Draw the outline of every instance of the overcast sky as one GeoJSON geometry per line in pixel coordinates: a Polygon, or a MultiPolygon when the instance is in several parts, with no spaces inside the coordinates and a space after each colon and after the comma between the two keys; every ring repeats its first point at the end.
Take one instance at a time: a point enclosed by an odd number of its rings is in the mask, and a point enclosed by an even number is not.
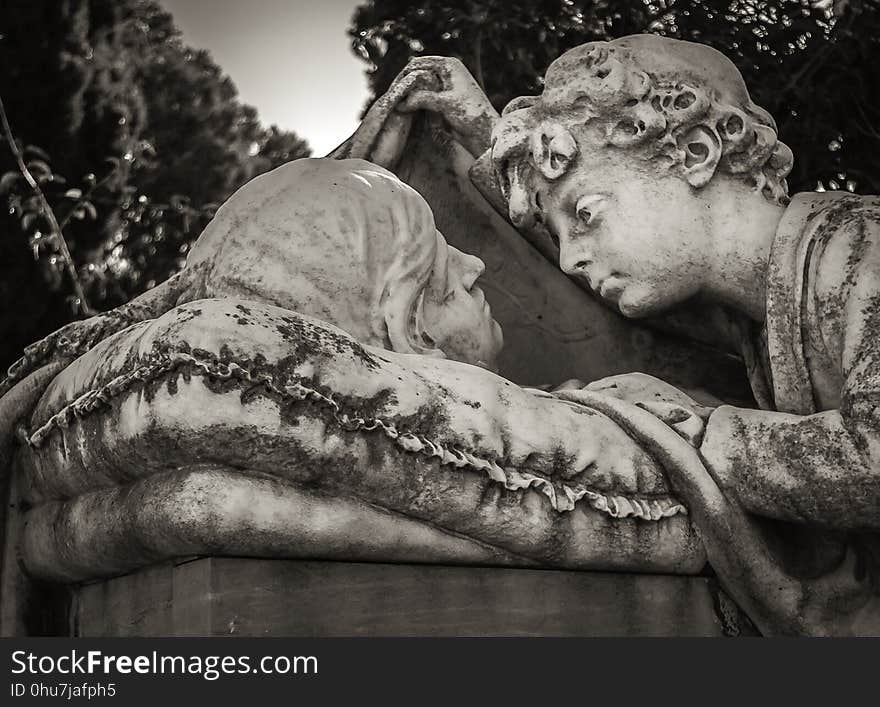
{"type": "Polygon", "coordinates": [[[363,63],[352,54],[346,31],[357,0],[161,0],[162,5],[171,13],[187,44],[210,51],[215,61],[237,86],[242,100],[256,107],[263,125],[275,124],[306,138],[316,156],[321,156],[341,142],[353,132],[367,96],[367,87],[363,63]]]}

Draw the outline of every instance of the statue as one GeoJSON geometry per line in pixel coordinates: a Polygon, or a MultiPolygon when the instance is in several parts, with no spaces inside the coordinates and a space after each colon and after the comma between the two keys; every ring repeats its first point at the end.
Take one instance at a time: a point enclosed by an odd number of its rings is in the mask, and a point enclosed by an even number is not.
{"type": "Polygon", "coordinates": [[[235,297],[266,302],[338,325],[361,343],[401,352],[447,357],[491,368],[503,342],[500,327],[493,319],[482,289],[474,284],[484,270],[483,262],[448,245],[435,225],[433,215],[424,198],[386,170],[359,160],[297,160],[246,184],[222,207],[193,247],[184,274],[195,273],[177,298],[179,303],[213,297],[235,297]]]}
{"type": "Polygon", "coordinates": [[[13,429],[23,443],[15,456],[21,494],[30,504],[18,546],[32,574],[64,582],[106,576],[181,554],[233,553],[238,555],[470,563],[696,574],[707,559],[725,590],[764,634],[871,634],[880,631],[877,571],[878,463],[876,266],[880,200],[848,194],[802,194],[789,199],[785,179],[793,159],[768,112],[753,104],[734,64],[709,47],[646,35],[575,47],[550,65],[542,96],[517,99],[499,117],[460,62],[442,57],[416,58],[371,109],[358,131],[326,160],[295,162],[248,184],[225,205],[197,243],[183,272],[122,308],[67,327],[28,349],[0,388],[0,452],[8,458],[13,429]],[[476,282],[483,264],[447,245],[423,199],[391,174],[405,152],[416,111],[440,115],[468,155],[473,184],[527,239],[621,315],[634,319],[667,315],[736,343],[756,402],[728,404],[638,373],[564,385],[551,393],[521,388],[492,373],[502,338],[476,282]]]}
{"type": "Polygon", "coordinates": [[[422,77],[397,106],[400,113],[420,109],[441,113],[476,160],[471,172],[491,200],[506,207],[510,220],[525,233],[544,230],[557,242],[560,267],[626,316],[635,318],[674,310],[686,302],[722,307],[741,333],[742,350],[759,410],[723,405],[707,416],[701,437],[691,449],[628,403],[661,384],[632,384],[636,392],[620,393],[620,380],[599,381],[565,396],[575,400],[599,392],[620,397],[617,419],[661,459],[671,482],[686,503],[719,580],[765,634],[860,634],[880,632],[876,534],[880,527],[880,430],[875,403],[880,375],[875,343],[879,333],[877,265],[880,249],[880,199],[843,193],[799,194],[789,199],[785,178],[792,165],[792,153],[778,138],[773,117],[752,102],[738,70],[723,55],[705,46],[641,34],[577,47],[556,60],[547,71],[542,96],[514,100],[498,117],[459,62],[437,56],[414,59],[398,81],[422,77]]]}
{"type": "MultiPolygon", "coordinates": [[[[15,368],[19,387],[56,362],[64,367],[37,390],[34,410],[18,421],[20,494],[28,508],[18,546],[23,564],[35,577],[66,583],[112,576],[167,559],[199,554],[624,570],[695,574],[706,564],[703,549],[651,454],[595,406],[516,386],[488,370],[501,345],[501,333],[477,284],[483,263],[446,245],[423,198],[384,169],[357,159],[295,161],[248,183],[223,206],[193,248],[185,270],[123,315],[109,314],[72,325],[35,349],[47,353],[24,379],[27,361],[15,368]],[[86,345],[88,349],[69,362],[64,355],[86,345]],[[109,336],[115,321],[128,324],[109,336]]],[[[693,400],[675,391],[651,403],[676,418],[677,433],[687,436],[698,428],[693,400]]]]}
{"type": "Polygon", "coordinates": [[[138,321],[154,318],[179,304],[205,298],[234,297],[267,303],[335,323],[362,343],[408,353],[446,356],[491,367],[503,341],[500,328],[492,318],[481,289],[473,285],[484,269],[480,260],[450,247],[435,226],[431,210],[420,195],[382,167],[359,160],[304,159],[288,163],[243,185],[220,209],[190,250],[184,270],[126,305],[83,322],[74,322],[29,348],[6,380],[6,386],[51,357],[68,361],[90,350],[98,341],[138,321]],[[467,329],[472,339],[456,338],[455,330],[467,329]],[[430,326],[430,341],[425,326],[430,326]]]}

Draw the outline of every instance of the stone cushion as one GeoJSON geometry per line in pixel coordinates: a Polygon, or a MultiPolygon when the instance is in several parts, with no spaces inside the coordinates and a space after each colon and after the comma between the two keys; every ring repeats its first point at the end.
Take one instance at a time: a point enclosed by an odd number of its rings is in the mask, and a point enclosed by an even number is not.
{"type": "Polygon", "coordinates": [[[22,462],[26,499],[33,504],[25,531],[25,559],[37,574],[78,578],[105,575],[188,553],[393,560],[503,564],[693,573],[703,567],[703,552],[655,461],[604,415],[588,408],[522,389],[483,369],[442,359],[402,354],[361,346],[338,328],[279,308],[237,300],[198,300],[112,336],[75,361],[50,384],[33,415],[22,462]]]}

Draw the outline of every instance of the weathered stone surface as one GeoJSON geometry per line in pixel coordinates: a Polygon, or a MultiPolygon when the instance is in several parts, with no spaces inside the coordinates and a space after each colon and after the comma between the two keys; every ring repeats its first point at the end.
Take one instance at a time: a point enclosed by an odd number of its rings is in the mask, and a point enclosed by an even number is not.
{"type": "Polygon", "coordinates": [[[309,160],[280,169],[243,189],[225,206],[192,251],[186,270],[144,301],[64,330],[35,349],[22,370],[40,360],[56,363],[81,353],[50,385],[21,434],[19,505],[33,505],[15,551],[35,577],[72,581],[118,573],[163,559],[201,553],[572,567],[694,573],[704,566],[702,549],[653,461],[611,421],[595,411],[522,389],[479,368],[452,362],[449,357],[491,365],[501,338],[476,281],[483,263],[446,245],[423,198],[386,171],[360,161],[309,160]],[[372,349],[339,330],[273,305],[301,308],[354,330],[372,349]],[[244,294],[257,301],[230,299],[244,294]]]}
{"type": "Polygon", "coordinates": [[[223,554],[462,562],[694,573],[703,567],[702,549],[653,460],[607,417],[583,406],[528,392],[481,368],[425,356],[414,357],[360,345],[339,329],[279,308],[233,300],[199,300],[104,340],[54,379],[34,413],[21,460],[25,499],[36,507],[27,514],[22,550],[25,563],[37,577],[76,580],[116,573],[160,559],[211,550],[223,554]],[[375,514],[377,508],[406,518],[375,514]]]}
{"type": "Polygon", "coordinates": [[[189,252],[177,303],[215,297],[238,298],[274,305],[331,322],[363,343],[402,352],[442,356],[493,368],[502,343],[501,333],[477,281],[485,267],[479,259],[449,246],[436,226],[431,208],[415,190],[382,168],[360,160],[305,159],[293,161],[247,183],[222,206],[189,252]]]}
{"type": "MultiPolygon", "coordinates": [[[[770,115],[752,102],[735,65],[712,49],[661,37],[637,36],[576,47],[550,65],[541,96],[518,99],[498,117],[459,61],[425,56],[407,67],[335,158],[368,157],[393,167],[424,189],[457,242],[476,243],[491,261],[492,295],[516,336],[502,371],[530,382],[602,376],[635,366],[682,384],[712,387],[712,369],[693,368],[694,354],[656,338],[647,354],[624,342],[630,327],[550,273],[489,209],[500,207],[528,240],[625,317],[673,323],[705,342],[736,345],[760,410],[731,405],[698,391],[691,395],[645,376],[615,376],[542,395],[451,359],[493,367],[501,338],[476,281],[483,263],[446,245],[423,198],[383,169],[347,160],[289,165],[247,187],[221,210],[180,277],[133,307],[68,328],[29,350],[0,391],[17,390],[39,366],[83,356],[51,383],[24,436],[22,493],[34,506],[20,546],[33,572],[69,579],[122,570],[137,545],[141,564],[215,544],[217,552],[268,552],[300,538],[311,553],[383,559],[391,555],[436,562],[540,563],[558,567],[696,571],[705,553],[722,584],[765,634],[880,634],[880,426],[878,422],[880,305],[880,200],[837,194],[789,199],[785,179],[793,160],[770,115]],[[138,499],[170,528],[181,519],[200,541],[187,546],[181,531],[165,546],[134,511],[138,499]],[[437,147],[436,135],[413,110],[439,114],[461,146],[437,147]],[[243,506],[270,507],[270,497],[282,508],[251,533],[222,532],[255,525],[243,506]],[[302,319],[276,306],[306,310],[348,330],[356,339],[302,319]],[[354,179],[341,199],[326,178],[335,171],[354,179]],[[256,298],[254,305],[201,299],[210,295],[256,298]],[[354,543],[356,527],[376,529],[367,543],[354,543]],[[546,367],[529,364],[547,343],[546,367]],[[178,494],[195,479],[204,495],[178,494]],[[386,524],[376,508],[406,516],[386,524]],[[342,531],[326,518],[358,519],[342,531]],[[686,502],[694,528],[684,522],[678,498],[686,502]],[[468,172],[486,203],[462,179],[468,172]]],[[[12,432],[14,415],[0,404],[0,430],[12,432]]]]}
{"type": "MultiPolygon", "coordinates": [[[[733,595],[765,633],[879,633],[878,566],[880,435],[876,409],[880,379],[877,263],[880,234],[878,199],[847,194],[799,195],[790,204],[785,180],[794,156],[778,138],[774,118],[753,103],[734,64],[709,47],[655,36],[640,35],[575,47],[548,67],[542,95],[514,100],[493,123],[489,150],[470,169],[483,194],[547,255],[558,249],[560,266],[628,317],[639,318],[704,306],[709,329],[721,323],[739,343],[759,410],[723,405],[713,412],[683,402],[657,408],[635,390],[605,386],[601,405],[595,389],[561,393],[569,400],[594,401],[662,461],[671,482],[687,501],[712,565],[733,595]],[[670,431],[685,422],[690,429],[670,431]]],[[[481,105],[471,84],[460,78],[412,89],[421,108],[438,113],[456,126],[468,106],[481,105]]],[[[421,59],[418,69],[441,77],[462,71],[455,61],[434,57],[421,59]]],[[[464,134],[485,132],[485,119],[455,129],[464,134]]]]}
{"type": "Polygon", "coordinates": [[[210,558],[146,569],[133,574],[80,587],[74,593],[72,624],[76,636],[420,636],[722,636],[709,580],[695,577],[383,564],[253,560],[229,558],[210,558]]]}
{"type": "Polygon", "coordinates": [[[69,363],[107,337],[131,325],[160,316],[178,304],[205,298],[237,298],[284,308],[327,321],[345,330],[360,342],[400,352],[450,358],[494,369],[503,336],[477,281],[485,266],[479,259],[449,246],[435,225],[431,208],[417,192],[380,166],[360,160],[299,159],[249,181],[226,201],[190,250],[184,270],[120,308],[66,326],[29,347],[0,386],[0,396],[39,367],[54,362],[69,363]]]}
{"type": "Polygon", "coordinates": [[[448,132],[420,118],[411,130],[402,155],[394,171],[424,196],[435,214],[437,224],[451,245],[479,257],[487,267],[479,282],[504,333],[505,344],[498,358],[499,372],[514,382],[532,385],[554,383],[573,378],[589,381],[624,372],[641,371],[688,388],[703,388],[735,400],[750,397],[741,361],[725,352],[716,335],[703,337],[712,343],[690,341],[670,332],[666,321],[660,326],[627,320],[558,270],[558,255],[550,262],[487,203],[468,179],[469,157],[450,137],[448,132]]]}

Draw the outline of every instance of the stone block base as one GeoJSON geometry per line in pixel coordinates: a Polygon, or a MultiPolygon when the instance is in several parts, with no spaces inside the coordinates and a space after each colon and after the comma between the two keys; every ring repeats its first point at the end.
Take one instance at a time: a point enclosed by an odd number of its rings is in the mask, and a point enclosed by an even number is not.
{"type": "Polygon", "coordinates": [[[227,558],[205,558],[152,568],[73,590],[70,625],[75,636],[275,635],[280,636],[719,636],[722,632],[707,578],[538,570],[227,558]]]}

